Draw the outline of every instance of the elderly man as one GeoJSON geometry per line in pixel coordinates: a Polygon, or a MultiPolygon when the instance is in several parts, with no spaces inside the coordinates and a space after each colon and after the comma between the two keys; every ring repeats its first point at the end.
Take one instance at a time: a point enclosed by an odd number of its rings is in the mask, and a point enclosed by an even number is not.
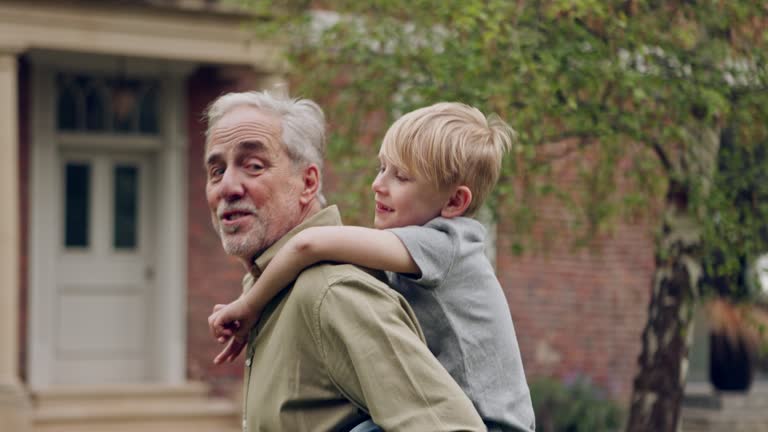
{"type": "MultiPolygon", "coordinates": [[[[251,431],[348,431],[369,416],[385,430],[421,431],[486,430],[471,403],[425,345],[421,330],[407,301],[372,274],[354,266],[325,264],[306,269],[294,283],[268,305],[250,334],[246,351],[244,429],[251,431]]],[[[230,93],[216,100],[209,109],[205,165],[207,176],[206,194],[214,223],[226,252],[241,259],[248,272],[243,283],[247,289],[286,240],[307,227],[341,224],[336,206],[323,208],[320,192],[325,126],[322,110],[312,101],[288,99],[265,92],[230,93]]]]}

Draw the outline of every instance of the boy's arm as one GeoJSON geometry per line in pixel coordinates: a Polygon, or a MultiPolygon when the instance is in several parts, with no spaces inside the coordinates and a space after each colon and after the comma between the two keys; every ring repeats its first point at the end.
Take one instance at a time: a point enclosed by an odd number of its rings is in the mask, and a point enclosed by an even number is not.
{"type": "MultiPolygon", "coordinates": [[[[401,240],[391,232],[382,230],[355,226],[324,226],[309,228],[297,234],[288,244],[294,243],[291,253],[304,256],[309,265],[322,261],[330,261],[347,263],[379,270],[413,274],[419,273],[419,269],[401,240]]],[[[273,266],[278,257],[277,254],[268,267],[273,266]]],[[[280,267],[289,262],[281,260],[280,267]]],[[[292,274],[294,278],[298,275],[292,274]]]]}
{"type": "Polygon", "coordinates": [[[231,324],[235,321],[244,321],[255,322],[256,317],[271,299],[294,280],[307,267],[322,261],[344,262],[375,269],[401,273],[418,274],[419,270],[404,245],[397,236],[387,231],[353,226],[326,226],[322,227],[312,227],[302,231],[288,241],[273,258],[250,290],[243,294],[233,305],[211,316],[213,334],[218,337],[231,335],[231,324]]]}
{"type": "Polygon", "coordinates": [[[274,257],[254,284],[253,288],[244,294],[244,302],[252,309],[260,310],[279,292],[297,278],[304,269],[321,261],[328,261],[348,263],[375,269],[403,273],[419,273],[418,268],[405,247],[398,237],[390,232],[368,228],[352,226],[323,226],[309,228],[300,232],[288,241],[274,257]]]}

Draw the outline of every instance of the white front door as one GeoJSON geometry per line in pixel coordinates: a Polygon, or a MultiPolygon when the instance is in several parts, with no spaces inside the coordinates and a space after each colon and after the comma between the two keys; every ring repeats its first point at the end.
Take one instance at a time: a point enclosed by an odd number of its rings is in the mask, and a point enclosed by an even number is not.
{"type": "Polygon", "coordinates": [[[30,388],[127,382],[180,383],[186,379],[186,170],[187,150],[184,71],[189,69],[170,62],[68,53],[39,52],[30,54],[32,73],[29,234],[29,292],[27,377],[30,388]]]}
{"type": "Polygon", "coordinates": [[[56,316],[51,320],[53,337],[52,384],[95,384],[117,382],[136,382],[148,379],[152,346],[151,303],[154,273],[152,252],[155,248],[150,228],[152,175],[149,156],[102,152],[69,152],[60,154],[60,195],[59,214],[61,218],[54,297],[56,316]]]}

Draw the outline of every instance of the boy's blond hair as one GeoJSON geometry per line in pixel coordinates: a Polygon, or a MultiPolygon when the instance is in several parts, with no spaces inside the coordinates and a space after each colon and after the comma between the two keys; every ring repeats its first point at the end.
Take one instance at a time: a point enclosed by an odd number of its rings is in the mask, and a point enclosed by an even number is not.
{"type": "Polygon", "coordinates": [[[383,140],[380,154],[386,161],[405,170],[408,175],[427,180],[439,189],[461,185],[467,186],[472,191],[472,201],[464,214],[472,215],[482,204],[498,180],[503,155],[510,147],[515,134],[513,129],[493,113],[487,118],[476,108],[457,102],[443,102],[415,110],[402,116],[388,129],[383,140]]]}

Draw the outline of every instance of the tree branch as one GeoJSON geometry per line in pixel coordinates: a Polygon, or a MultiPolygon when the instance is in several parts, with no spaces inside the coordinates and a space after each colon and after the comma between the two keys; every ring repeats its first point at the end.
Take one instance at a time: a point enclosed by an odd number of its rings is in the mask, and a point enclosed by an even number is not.
{"type": "Polygon", "coordinates": [[[556,153],[551,153],[544,155],[540,158],[537,158],[537,162],[544,164],[548,164],[555,161],[563,159],[597,142],[595,138],[590,134],[582,133],[584,134],[574,133],[569,134],[565,133],[560,135],[548,137],[547,140],[541,142],[548,143],[555,143],[567,139],[574,138],[578,138],[576,145],[570,145],[560,152],[556,153]]]}
{"type": "Polygon", "coordinates": [[[673,168],[672,164],[664,149],[663,149],[661,145],[658,141],[654,139],[651,143],[652,148],[657,155],[663,167],[667,172],[671,172],[673,168]]]}

